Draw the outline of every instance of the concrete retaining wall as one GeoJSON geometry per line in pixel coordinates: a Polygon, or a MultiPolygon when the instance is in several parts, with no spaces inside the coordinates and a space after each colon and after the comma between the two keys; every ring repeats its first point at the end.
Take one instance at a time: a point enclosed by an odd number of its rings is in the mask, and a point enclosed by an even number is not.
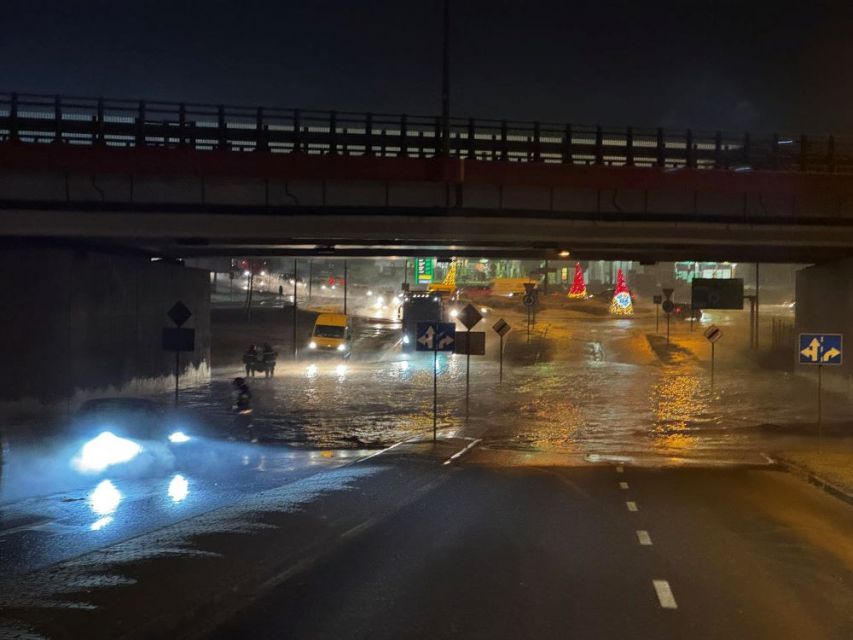
{"type": "MultiPolygon", "coordinates": [[[[840,366],[828,366],[823,368],[824,384],[827,388],[844,393],[853,393],[853,327],[853,258],[812,266],[798,272],[796,280],[796,314],[795,333],[840,333],[844,335],[844,364],[840,366]]],[[[815,366],[797,365],[795,371],[801,374],[816,376],[815,366]]]]}
{"type": "Polygon", "coordinates": [[[0,414],[72,410],[81,400],[95,395],[152,393],[166,390],[174,386],[174,354],[161,349],[161,329],[172,324],[166,313],[177,300],[182,300],[194,314],[185,326],[196,328],[196,352],[182,354],[182,383],[190,384],[208,379],[210,357],[209,278],[207,272],[141,258],[62,249],[36,250],[7,250],[0,254],[0,281],[2,306],[0,321],[0,414]]]}

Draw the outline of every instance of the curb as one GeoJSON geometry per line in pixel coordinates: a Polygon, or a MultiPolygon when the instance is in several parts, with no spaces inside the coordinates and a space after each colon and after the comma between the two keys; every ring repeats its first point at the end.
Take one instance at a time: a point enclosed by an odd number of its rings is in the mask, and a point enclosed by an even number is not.
{"type": "Polygon", "coordinates": [[[831,495],[849,504],[853,505],[853,494],[838,485],[834,484],[815,474],[805,467],[797,463],[782,458],[776,457],[773,462],[784,469],[788,472],[804,480],[810,484],[831,495]]]}

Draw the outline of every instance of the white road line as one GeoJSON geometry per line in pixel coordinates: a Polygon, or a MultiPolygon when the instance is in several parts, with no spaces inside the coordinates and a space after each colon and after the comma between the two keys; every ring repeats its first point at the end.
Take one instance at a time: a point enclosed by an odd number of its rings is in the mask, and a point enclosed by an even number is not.
{"type": "Polygon", "coordinates": [[[386,448],[373,453],[364,457],[360,458],[355,461],[357,463],[363,462],[391,450],[408,442],[415,438],[411,438],[398,442],[386,448]]]}
{"type": "Polygon", "coordinates": [[[652,542],[648,531],[642,530],[637,530],[636,533],[640,545],[647,546],[652,546],[652,542]]]}
{"type": "Polygon", "coordinates": [[[629,486],[627,482],[619,482],[619,485],[621,489],[626,490],[630,487],[629,486]]]}
{"type": "Polygon", "coordinates": [[[667,580],[653,580],[653,585],[660,603],[660,606],[665,609],[677,609],[677,604],[669,584],[667,580]]]}
{"type": "Polygon", "coordinates": [[[632,501],[627,501],[626,504],[628,510],[632,512],[637,512],[638,508],[636,502],[632,501]]]}
{"type": "Polygon", "coordinates": [[[453,461],[457,459],[463,455],[468,451],[479,443],[482,439],[478,438],[473,440],[464,448],[453,455],[447,460],[442,464],[449,465],[453,461]]]}
{"type": "Polygon", "coordinates": [[[616,467],[616,472],[621,474],[622,473],[624,472],[624,467],[620,465],[616,467]]]}

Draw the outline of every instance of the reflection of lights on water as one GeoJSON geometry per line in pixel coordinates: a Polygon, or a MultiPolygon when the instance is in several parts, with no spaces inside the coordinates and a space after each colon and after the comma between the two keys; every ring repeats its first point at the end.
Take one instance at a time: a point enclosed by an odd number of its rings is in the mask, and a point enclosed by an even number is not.
{"type": "Polygon", "coordinates": [[[121,493],[110,480],[102,480],[90,494],[88,498],[89,506],[96,515],[106,516],[114,513],[121,501],[122,497],[121,493]]]}
{"type": "Polygon", "coordinates": [[[178,431],[171,434],[168,439],[171,443],[176,444],[184,443],[189,441],[190,437],[180,431],[178,431]]]}
{"type": "Polygon", "coordinates": [[[336,366],[336,374],[339,376],[343,376],[347,373],[347,369],[346,365],[340,364],[336,366]]]}
{"type": "Polygon", "coordinates": [[[308,377],[313,377],[317,375],[318,373],[318,366],[315,364],[309,364],[306,369],[306,373],[308,377]]]}
{"type": "Polygon", "coordinates": [[[655,423],[653,431],[667,447],[683,449],[695,446],[696,438],[688,432],[690,422],[705,412],[707,408],[707,402],[698,396],[701,386],[698,377],[685,375],[673,375],[664,378],[653,390],[652,399],[655,412],[655,423]]]}
{"type": "Polygon", "coordinates": [[[94,531],[98,531],[110,524],[113,520],[113,516],[106,516],[99,519],[90,525],[90,530],[94,531]]]}
{"type": "Polygon", "coordinates": [[[408,360],[404,360],[397,363],[396,363],[398,368],[403,372],[407,371],[409,368],[409,362],[408,360]]]}
{"type": "Polygon", "coordinates": [[[187,497],[189,486],[188,481],[182,475],[178,474],[171,479],[168,489],[168,496],[176,503],[183,501],[187,497]]]}

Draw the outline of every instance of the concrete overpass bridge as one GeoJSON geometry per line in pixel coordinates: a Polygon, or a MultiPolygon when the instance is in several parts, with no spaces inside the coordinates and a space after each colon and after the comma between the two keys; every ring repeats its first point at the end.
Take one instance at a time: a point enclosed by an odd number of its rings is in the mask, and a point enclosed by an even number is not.
{"type": "Polygon", "coordinates": [[[431,253],[551,257],[568,250],[576,257],[652,260],[705,259],[815,262],[842,258],[853,254],[853,143],[833,137],[736,134],[453,118],[447,124],[435,117],[0,94],[0,236],[7,242],[77,241],[177,257],[263,253],[269,255],[398,255],[431,253]]]}

